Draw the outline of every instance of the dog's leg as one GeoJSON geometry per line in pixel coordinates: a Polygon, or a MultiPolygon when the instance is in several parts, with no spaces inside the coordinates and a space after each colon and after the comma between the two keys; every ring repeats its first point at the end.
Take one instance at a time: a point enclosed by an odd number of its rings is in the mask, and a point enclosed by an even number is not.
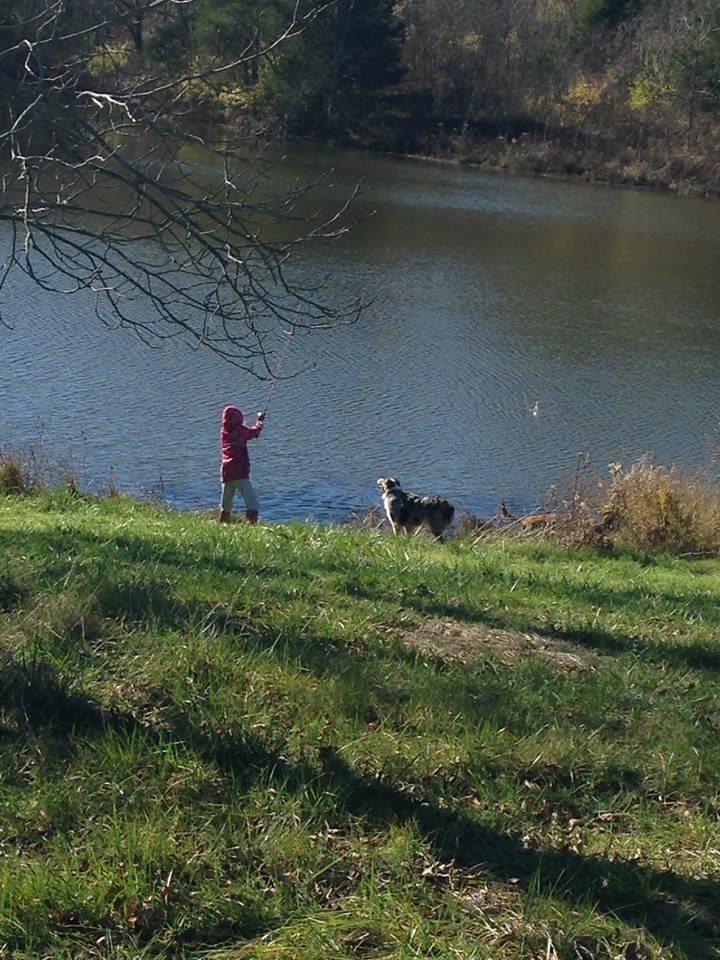
{"type": "Polygon", "coordinates": [[[443,535],[446,529],[446,525],[441,521],[439,522],[431,522],[430,527],[433,538],[437,540],[443,540],[443,535]]]}

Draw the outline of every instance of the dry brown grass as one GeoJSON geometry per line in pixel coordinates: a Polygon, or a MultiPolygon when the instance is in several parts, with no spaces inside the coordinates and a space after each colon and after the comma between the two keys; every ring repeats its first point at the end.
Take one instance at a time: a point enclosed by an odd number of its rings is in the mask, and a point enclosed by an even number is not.
{"type": "Polygon", "coordinates": [[[686,472],[674,467],[657,466],[644,457],[627,468],[617,463],[609,465],[609,478],[590,477],[591,491],[586,491],[576,475],[572,493],[567,501],[560,501],[553,493],[546,511],[516,517],[508,512],[495,518],[483,519],[466,513],[461,516],[454,535],[475,540],[542,541],[570,549],[581,547],[626,548],[682,555],[720,555],[720,482],[705,474],[686,472]]]}
{"type": "Polygon", "coordinates": [[[619,464],[610,464],[610,482],[601,488],[597,509],[603,534],[615,545],[677,553],[714,554],[720,552],[720,486],[706,475],[684,473],[677,469],[654,465],[646,460],[640,460],[626,470],[619,464]]]}
{"type": "Polygon", "coordinates": [[[478,624],[440,618],[431,618],[410,629],[403,631],[402,640],[409,647],[445,660],[459,661],[469,665],[482,665],[488,654],[507,664],[515,664],[522,658],[535,657],[561,670],[584,669],[594,669],[595,653],[587,648],[550,635],[545,635],[530,631],[509,630],[478,624]]]}
{"type": "Polygon", "coordinates": [[[31,492],[35,486],[35,481],[27,465],[18,457],[4,454],[0,454],[0,494],[23,494],[31,492]]]}

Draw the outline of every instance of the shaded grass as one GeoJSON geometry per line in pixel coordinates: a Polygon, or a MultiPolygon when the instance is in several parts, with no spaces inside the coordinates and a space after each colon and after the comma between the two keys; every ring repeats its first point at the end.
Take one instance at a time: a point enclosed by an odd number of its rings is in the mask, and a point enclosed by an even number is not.
{"type": "Polygon", "coordinates": [[[402,541],[372,532],[295,527],[221,528],[198,516],[181,516],[121,498],[97,500],[64,494],[0,501],[0,584],[5,584],[0,643],[0,942],[18,958],[79,949],[84,955],[262,957],[696,957],[717,955],[720,854],[718,562],[628,553],[614,556],[528,544],[402,541]],[[503,664],[488,647],[469,665],[407,648],[404,633],[429,615],[560,636],[596,651],[591,670],[561,671],[534,657],[503,664]]]}

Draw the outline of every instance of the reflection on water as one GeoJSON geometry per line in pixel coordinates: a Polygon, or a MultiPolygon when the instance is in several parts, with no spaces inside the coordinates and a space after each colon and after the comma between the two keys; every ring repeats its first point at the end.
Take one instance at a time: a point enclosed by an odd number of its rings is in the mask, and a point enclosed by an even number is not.
{"type": "MultiPolygon", "coordinates": [[[[306,148],[294,152],[280,177],[314,176],[325,167],[336,167],[323,192],[328,206],[364,177],[357,213],[367,217],[341,243],[306,253],[295,269],[306,278],[329,275],[336,296],[377,296],[375,304],[359,325],[292,341],[286,367],[302,371],[296,379],[279,383],[272,396],[265,436],[253,446],[253,474],[266,518],[340,518],[377,501],[374,478],[391,472],[416,491],[447,494],[459,507],[491,513],[502,498],[518,509],[532,506],[550,485],[568,481],[579,451],[589,451],[598,465],[651,451],[663,462],[706,463],[706,438],[717,427],[720,354],[720,205],[651,194],[499,177],[468,169],[306,148]]],[[[0,445],[29,445],[42,433],[46,452],[62,457],[70,449],[84,479],[102,481],[111,474],[121,488],[134,492],[162,487],[165,497],[181,506],[211,507],[218,497],[218,418],[224,403],[235,402],[252,414],[264,405],[268,388],[211,356],[170,343],[151,351],[122,331],[98,327],[89,300],[49,296],[17,276],[3,292],[3,314],[15,327],[0,331],[0,445]]]]}

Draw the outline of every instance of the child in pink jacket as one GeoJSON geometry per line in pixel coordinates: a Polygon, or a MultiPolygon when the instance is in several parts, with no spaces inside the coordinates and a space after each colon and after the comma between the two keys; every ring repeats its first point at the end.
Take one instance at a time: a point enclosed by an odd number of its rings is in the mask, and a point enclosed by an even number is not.
{"type": "Polygon", "coordinates": [[[245,426],[243,413],[236,406],[226,406],[223,411],[220,437],[222,453],[221,474],[222,489],[220,522],[229,522],[235,493],[239,490],[245,502],[247,522],[254,524],[258,522],[258,500],[249,479],[250,463],[247,447],[247,441],[260,436],[264,423],[264,413],[258,413],[256,424],[251,427],[245,426]]]}

